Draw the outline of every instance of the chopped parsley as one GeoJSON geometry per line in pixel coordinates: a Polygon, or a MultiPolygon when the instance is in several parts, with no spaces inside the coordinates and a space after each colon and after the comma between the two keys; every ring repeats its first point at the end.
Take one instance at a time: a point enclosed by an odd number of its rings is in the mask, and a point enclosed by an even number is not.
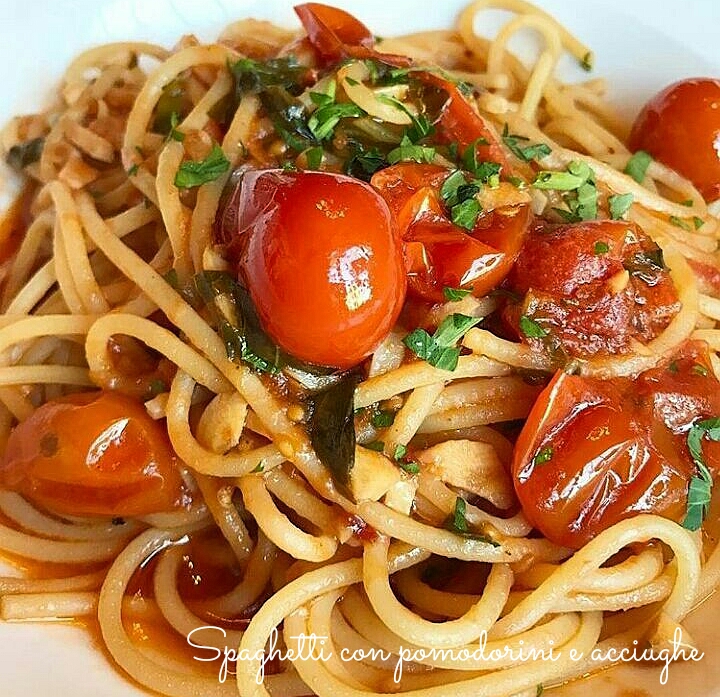
{"type": "Polygon", "coordinates": [[[395,412],[384,410],[378,410],[373,413],[371,420],[372,425],[377,428],[385,428],[390,426],[393,424],[395,417],[395,412]]]}
{"type": "Polygon", "coordinates": [[[529,143],[529,138],[523,136],[510,134],[507,122],[503,130],[502,137],[503,141],[510,151],[519,159],[526,162],[534,160],[539,160],[547,156],[552,152],[550,147],[543,143],[520,145],[520,143],[529,143]]]}
{"type": "Polygon", "coordinates": [[[544,338],[548,336],[548,331],[546,330],[536,322],[526,315],[521,315],[519,322],[520,329],[527,338],[544,338]]]}
{"type": "Polygon", "coordinates": [[[401,460],[405,458],[407,454],[407,447],[402,444],[397,444],[393,452],[393,459],[397,461],[401,460]]]}
{"type": "Polygon", "coordinates": [[[200,161],[188,161],[182,162],[176,174],[174,182],[176,187],[183,188],[189,188],[196,187],[215,180],[230,168],[230,163],[226,157],[221,147],[215,142],[211,151],[206,158],[200,161]]]}
{"type": "Polygon", "coordinates": [[[387,160],[389,164],[394,164],[401,162],[413,161],[419,163],[432,163],[435,158],[436,151],[435,148],[414,144],[407,135],[404,135],[399,146],[389,152],[387,156],[387,160]]]}
{"type": "Polygon", "coordinates": [[[495,547],[500,547],[499,543],[485,536],[474,533],[470,530],[466,516],[467,504],[463,498],[458,496],[456,499],[454,510],[446,522],[445,528],[463,537],[487,543],[495,547]]]}
{"type": "Polygon", "coordinates": [[[307,163],[308,168],[312,170],[317,170],[321,166],[323,158],[324,152],[321,146],[315,146],[305,151],[305,155],[307,163]]]}
{"type": "Polygon", "coordinates": [[[423,329],[417,328],[403,339],[404,344],[421,359],[427,361],[430,365],[448,371],[452,371],[456,369],[461,349],[455,345],[468,330],[480,322],[482,318],[476,317],[471,317],[458,313],[454,313],[445,318],[438,327],[432,336],[423,329]]]}
{"type": "Polygon", "coordinates": [[[307,124],[310,131],[318,141],[326,140],[332,137],[335,128],[342,118],[356,118],[366,114],[361,108],[352,103],[332,103],[319,107],[310,117],[307,124]]]}
{"type": "Polygon", "coordinates": [[[400,460],[398,463],[399,467],[405,471],[410,474],[419,474],[420,468],[418,464],[414,461],[400,460]]]}
{"type": "Polygon", "coordinates": [[[469,230],[473,229],[482,209],[475,196],[480,190],[481,183],[475,182],[469,183],[461,171],[456,170],[445,179],[440,191],[440,195],[450,212],[452,222],[459,226],[469,230]]]}
{"type": "Polygon", "coordinates": [[[136,163],[132,165],[127,169],[127,175],[129,176],[133,176],[137,174],[139,170],[139,165],[136,163]]]}
{"type": "Polygon", "coordinates": [[[639,150],[632,155],[628,161],[623,172],[631,177],[638,183],[642,183],[645,177],[648,168],[653,159],[650,154],[642,150],[639,150]]]}
{"type": "Polygon", "coordinates": [[[609,245],[604,241],[596,241],[594,247],[594,254],[599,255],[608,253],[609,249],[609,245]]]}
{"type": "Polygon", "coordinates": [[[699,421],[691,427],[687,437],[688,448],[694,464],[696,468],[696,472],[691,479],[689,484],[686,517],[681,524],[688,530],[695,531],[699,529],[709,510],[713,484],[712,477],[705,462],[702,450],[702,439],[706,436],[713,441],[720,441],[720,417],[699,421]]]}
{"type": "Polygon", "coordinates": [[[608,198],[608,206],[611,219],[616,220],[621,219],[628,211],[633,203],[634,197],[632,193],[628,193],[622,194],[613,195],[608,198]]]}
{"type": "Polygon", "coordinates": [[[450,302],[456,302],[461,300],[471,293],[472,291],[468,289],[447,287],[443,287],[443,294],[446,300],[450,302]]]}
{"type": "Polygon", "coordinates": [[[554,450],[552,446],[546,446],[537,452],[532,461],[534,465],[544,464],[548,462],[553,458],[554,450]]]}
{"type": "Polygon", "coordinates": [[[688,199],[681,202],[680,201],[680,205],[687,207],[691,207],[695,204],[694,203],[692,199],[688,199]]]}
{"type": "Polygon", "coordinates": [[[542,171],[538,172],[532,184],[537,189],[561,191],[569,192],[563,197],[569,211],[557,208],[553,209],[568,222],[575,222],[596,219],[598,210],[598,197],[594,172],[585,162],[577,160],[569,163],[566,171],[542,171]]]}
{"type": "Polygon", "coordinates": [[[375,440],[370,442],[363,445],[366,449],[371,450],[377,452],[382,452],[384,449],[384,441],[375,440]]]}
{"type": "Polygon", "coordinates": [[[173,111],[170,116],[170,130],[168,134],[168,140],[172,139],[173,140],[179,142],[183,142],[185,138],[185,134],[177,129],[179,122],[179,116],[177,112],[173,111]]]}
{"type": "Polygon", "coordinates": [[[700,375],[706,377],[708,374],[708,369],[704,366],[700,364],[694,364],[691,370],[692,373],[700,375]]]}

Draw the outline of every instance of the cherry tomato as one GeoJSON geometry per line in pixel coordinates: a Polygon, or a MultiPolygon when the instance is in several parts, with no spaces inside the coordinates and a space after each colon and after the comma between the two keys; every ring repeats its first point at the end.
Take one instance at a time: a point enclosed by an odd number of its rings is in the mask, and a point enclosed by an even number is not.
{"type": "Polygon", "coordinates": [[[691,180],[707,201],[712,201],[720,197],[720,79],[688,79],[672,84],[660,92],[647,103],[635,120],[629,140],[630,150],[645,150],[657,159],[691,180]]]}
{"type": "Polygon", "coordinates": [[[427,72],[412,73],[416,78],[445,92],[448,96],[435,123],[438,138],[446,142],[457,142],[463,149],[474,144],[478,161],[487,161],[496,162],[502,165],[502,172],[509,173],[509,168],[505,152],[493,130],[490,126],[463,95],[458,86],[452,82],[435,73],[427,72]]]}
{"type": "Polygon", "coordinates": [[[58,514],[100,516],[135,516],[168,511],[189,503],[189,497],[177,467],[177,461],[164,428],[149,416],[141,403],[109,390],[71,395],[45,403],[11,432],[0,470],[0,486],[19,492],[45,509],[58,514]]]}
{"type": "MultiPolygon", "coordinates": [[[[586,357],[598,354],[617,354],[631,351],[633,340],[646,342],[656,337],[668,324],[679,309],[678,294],[664,264],[661,250],[637,225],[623,221],[600,220],[566,225],[539,225],[528,236],[507,282],[507,287],[522,297],[521,302],[507,306],[504,316],[523,338],[527,337],[518,329],[520,317],[524,315],[536,322],[547,334],[546,341],[571,356],[586,357]]],[[[531,343],[538,343],[540,339],[530,339],[531,343]]]]}
{"type": "Polygon", "coordinates": [[[450,172],[439,166],[401,163],[380,171],[373,176],[371,183],[385,198],[396,216],[404,240],[409,289],[415,296],[434,302],[444,302],[443,288],[466,288],[480,298],[501,283],[509,271],[521,247],[531,216],[529,205],[507,206],[482,214],[471,232],[452,223],[447,217],[437,193],[450,172]]]}
{"type": "Polygon", "coordinates": [[[349,13],[337,8],[319,3],[307,3],[293,7],[308,35],[308,39],[320,58],[326,63],[335,63],[342,59],[350,57],[358,59],[375,59],[401,66],[411,65],[408,57],[380,53],[373,49],[374,37],[365,25],[349,13]]]}
{"type": "Polygon", "coordinates": [[[234,234],[221,227],[230,258],[236,260],[242,282],[247,286],[265,331],[283,348],[295,357],[312,363],[340,368],[348,368],[359,363],[373,351],[394,325],[405,297],[406,277],[400,241],[392,216],[385,202],[369,185],[346,176],[320,172],[288,172],[277,170],[261,170],[245,173],[236,203],[239,214],[234,234]]]}
{"type": "MultiPolygon", "coordinates": [[[[695,420],[720,415],[720,385],[712,372],[705,343],[689,342],[673,360],[638,377],[607,380],[592,379],[558,372],[536,402],[516,443],[512,468],[516,491],[524,512],[532,524],[554,543],[577,549],[602,531],[622,520],[640,513],[654,513],[681,523],[686,514],[689,482],[695,471],[687,445],[687,432],[695,420]]],[[[711,472],[720,469],[720,444],[704,439],[703,454],[711,472]]]]}

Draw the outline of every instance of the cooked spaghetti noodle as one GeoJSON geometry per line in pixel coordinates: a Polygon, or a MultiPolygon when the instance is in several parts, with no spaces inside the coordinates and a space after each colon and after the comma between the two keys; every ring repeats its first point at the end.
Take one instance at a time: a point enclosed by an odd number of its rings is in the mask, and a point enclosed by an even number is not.
{"type": "MultiPolygon", "coordinates": [[[[234,103],[235,77],[229,67],[246,55],[258,63],[297,53],[302,64],[309,49],[294,32],[246,19],[230,26],[212,46],[187,36],[171,51],[147,43],[115,43],[84,52],[66,70],[56,104],[44,113],[15,119],[2,134],[5,153],[40,144],[41,152],[22,163],[29,182],[25,233],[4,273],[0,327],[0,438],[4,449],[13,430],[45,402],[94,386],[130,393],[168,433],[182,473],[186,501],[172,510],[115,519],[53,514],[13,491],[0,491],[0,550],[27,572],[20,577],[0,577],[0,617],[9,620],[96,618],[104,643],[118,667],[143,687],[167,695],[329,695],[340,697],[398,692],[419,697],[446,695],[449,683],[457,696],[529,695],[604,667],[610,660],[591,661],[590,650],[620,648],[642,639],[662,648],[693,607],[720,584],[720,557],[710,533],[692,532],[658,515],[638,515],[609,527],[574,552],[539,536],[520,508],[508,474],[515,432],[500,425],[525,419],[557,361],[553,354],[498,334],[490,324],[468,330],[454,371],[409,358],[402,341],[408,327],[396,327],[373,353],[353,394],[357,413],[383,405],[394,412],[394,421],[377,426],[356,418],[358,444],[383,438],[384,453],[357,446],[355,468],[366,467],[373,477],[351,495],[336,482],[307,435],[307,403],[244,360],[231,359],[213,313],[187,291],[197,274],[229,270],[212,231],[233,171],[278,166],[309,169],[310,154],[287,149],[257,94],[249,90],[234,103]],[[276,629],[282,650],[299,649],[300,634],[328,637],[324,655],[273,662],[258,683],[262,652],[276,629]],[[196,646],[238,649],[237,680],[217,681],[217,666],[193,661],[185,643],[189,634],[196,646]],[[193,189],[176,185],[183,163],[207,159],[216,141],[229,167],[193,189]],[[127,350],[141,362],[154,355],[151,384],[122,374],[117,357],[127,350]],[[486,658],[507,648],[556,652],[557,661],[486,658]],[[458,440],[466,449],[455,473],[443,470],[443,448],[458,440]],[[418,456],[412,468],[400,469],[395,460],[410,447],[418,456]],[[394,682],[400,655],[406,656],[401,681],[394,682]],[[476,652],[482,634],[488,639],[483,657],[476,652]],[[477,468],[472,489],[464,469],[477,468]],[[446,525],[461,512],[463,525],[446,525]],[[358,651],[364,660],[340,660],[358,651]]],[[[590,165],[600,197],[632,194],[628,217],[661,247],[677,292],[678,310],[654,338],[617,355],[598,355],[573,361],[576,372],[589,378],[615,379],[655,368],[693,337],[709,343],[714,372],[720,367],[720,299],[700,267],[720,271],[717,259],[718,222],[693,184],[654,160],[641,184],[622,171],[630,158],[623,126],[606,103],[601,79],[566,85],[553,74],[563,53],[590,64],[591,52],[549,15],[521,0],[477,0],[463,11],[455,29],[384,39],[376,47],[473,86],[469,99],[497,136],[505,129],[524,142],[548,146],[541,168],[563,172],[572,162],[590,165]],[[528,28],[540,36],[543,50],[529,67],[507,48],[512,37],[528,28]],[[488,7],[509,10],[513,17],[491,41],[476,32],[488,7]],[[672,219],[700,221],[691,232],[671,223],[672,219]]],[[[405,112],[374,98],[365,73],[350,61],[333,72],[347,102],[370,114],[361,126],[380,143],[390,129],[412,122],[405,112]]],[[[490,318],[502,299],[493,294],[461,297],[433,309],[435,326],[450,312],[490,318]]],[[[542,214],[558,203],[552,192],[524,187],[504,194],[542,214]]],[[[527,160],[514,165],[521,178],[531,180],[534,166],[527,160]]],[[[323,152],[320,169],[338,170],[337,156],[323,152]]],[[[318,82],[298,96],[307,107],[318,82]]],[[[387,98],[403,100],[403,89],[390,87],[387,98]]]]}

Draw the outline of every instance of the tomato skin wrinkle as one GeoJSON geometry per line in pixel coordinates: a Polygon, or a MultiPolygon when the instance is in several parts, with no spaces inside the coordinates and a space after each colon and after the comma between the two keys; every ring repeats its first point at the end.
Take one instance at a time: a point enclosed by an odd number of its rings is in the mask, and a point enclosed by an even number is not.
{"type": "MultiPolygon", "coordinates": [[[[685,517],[689,482],[695,470],[686,442],[687,432],[698,420],[720,414],[720,384],[711,372],[707,346],[701,342],[687,342],[673,359],[635,378],[615,378],[611,381],[589,378],[558,372],[537,400],[516,443],[512,468],[516,491],[524,512],[532,524],[554,543],[576,549],[613,524],[639,513],[653,513],[681,522],[685,517]],[[552,457],[538,460],[537,453],[552,447],[552,457]]],[[[702,444],[709,470],[716,473],[720,467],[720,444],[708,441],[702,444]]]]}
{"type": "Polygon", "coordinates": [[[124,517],[171,511],[191,501],[179,472],[177,460],[163,426],[149,416],[141,403],[116,392],[102,391],[73,394],[44,404],[11,432],[0,469],[0,485],[20,493],[50,512],[61,514],[124,517]]]}
{"type": "Polygon", "coordinates": [[[709,78],[693,78],[677,82],[667,87],[654,96],[643,108],[634,122],[628,144],[631,151],[643,150],[689,179],[708,202],[720,198],[720,80],[709,78]]]}
{"type": "Polygon", "coordinates": [[[346,176],[321,172],[286,172],[279,170],[257,170],[244,174],[238,198],[233,196],[239,211],[235,233],[220,231],[229,259],[236,264],[240,280],[248,289],[264,329],[278,345],[297,358],[315,364],[345,369],[356,365],[371,354],[392,328],[400,313],[406,292],[406,276],[401,244],[394,220],[384,200],[367,184],[346,176]]]}
{"type": "Polygon", "coordinates": [[[506,283],[507,288],[522,297],[521,301],[508,304],[503,312],[506,323],[523,339],[519,326],[522,315],[538,321],[566,355],[577,357],[627,353],[632,350],[632,340],[647,342],[656,337],[668,324],[680,309],[677,291],[667,269],[663,267],[661,249],[633,222],[600,220],[561,225],[539,223],[528,235],[506,283]],[[596,247],[598,240],[602,240],[608,251],[597,254],[596,247]],[[613,279],[620,281],[616,287],[613,279]]]}

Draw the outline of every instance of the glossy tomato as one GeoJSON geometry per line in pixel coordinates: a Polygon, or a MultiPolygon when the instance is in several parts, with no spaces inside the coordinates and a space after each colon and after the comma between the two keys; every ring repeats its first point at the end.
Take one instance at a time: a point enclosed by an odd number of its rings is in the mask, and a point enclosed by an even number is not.
{"type": "Polygon", "coordinates": [[[657,159],[691,180],[706,200],[711,201],[720,197],[720,79],[688,79],[673,84],[661,91],[646,104],[634,123],[629,141],[630,150],[645,150],[657,159]]]}
{"type": "MultiPolygon", "coordinates": [[[[695,421],[720,415],[720,384],[713,374],[705,343],[691,342],[671,361],[638,377],[607,380],[592,379],[558,372],[534,405],[515,446],[513,468],[516,491],[523,509],[531,523],[549,539],[563,546],[578,548],[611,525],[639,513],[654,513],[682,523],[686,513],[689,481],[695,471],[687,446],[687,432],[695,421]]],[[[708,465],[715,473],[720,467],[720,444],[705,440],[702,449],[708,465]]]]}
{"type": "MultiPolygon", "coordinates": [[[[528,317],[547,333],[545,339],[570,356],[586,357],[598,354],[621,354],[631,350],[634,340],[646,342],[656,337],[668,324],[680,308],[677,292],[664,262],[661,250],[636,224],[623,221],[600,220],[564,225],[539,225],[528,235],[507,283],[508,288],[521,297],[521,302],[508,305],[504,316],[522,338],[528,339],[519,326],[521,315],[528,317]]],[[[529,337],[530,343],[538,343],[540,339],[529,337]]]]}
{"type": "Polygon", "coordinates": [[[19,492],[49,511],[67,515],[114,516],[134,516],[169,511],[190,501],[177,466],[177,461],[164,428],[149,416],[141,403],[111,391],[98,391],[71,395],[42,405],[27,419],[14,428],[10,436],[0,470],[0,486],[19,492]]]}
{"type": "Polygon", "coordinates": [[[450,171],[440,166],[401,163],[380,171],[373,176],[371,183],[385,198],[396,217],[405,245],[409,289],[418,297],[433,302],[444,302],[443,288],[466,288],[479,298],[498,286],[508,273],[519,252],[531,219],[530,207],[526,205],[506,206],[480,215],[473,230],[466,230],[450,222],[437,194],[450,171]]]}
{"type": "Polygon", "coordinates": [[[284,349],[297,358],[316,364],[340,368],[351,368],[369,355],[389,332],[399,315],[405,295],[406,277],[400,241],[392,216],[384,200],[367,184],[345,176],[319,172],[288,172],[276,170],[246,172],[235,200],[239,213],[236,230],[221,229],[221,241],[227,244],[228,255],[237,262],[242,282],[247,286],[265,331],[284,349]]]}
{"type": "Polygon", "coordinates": [[[380,53],[373,49],[375,38],[365,25],[349,13],[338,8],[319,3],[307,3],[295,6],[295,11],[308,35],[308,40],[321,60],[326,63],[333,63],[348,57],[359,59],[377,59],[400,66],[410,65],[410,61],[407,57],[380,53]]]}

